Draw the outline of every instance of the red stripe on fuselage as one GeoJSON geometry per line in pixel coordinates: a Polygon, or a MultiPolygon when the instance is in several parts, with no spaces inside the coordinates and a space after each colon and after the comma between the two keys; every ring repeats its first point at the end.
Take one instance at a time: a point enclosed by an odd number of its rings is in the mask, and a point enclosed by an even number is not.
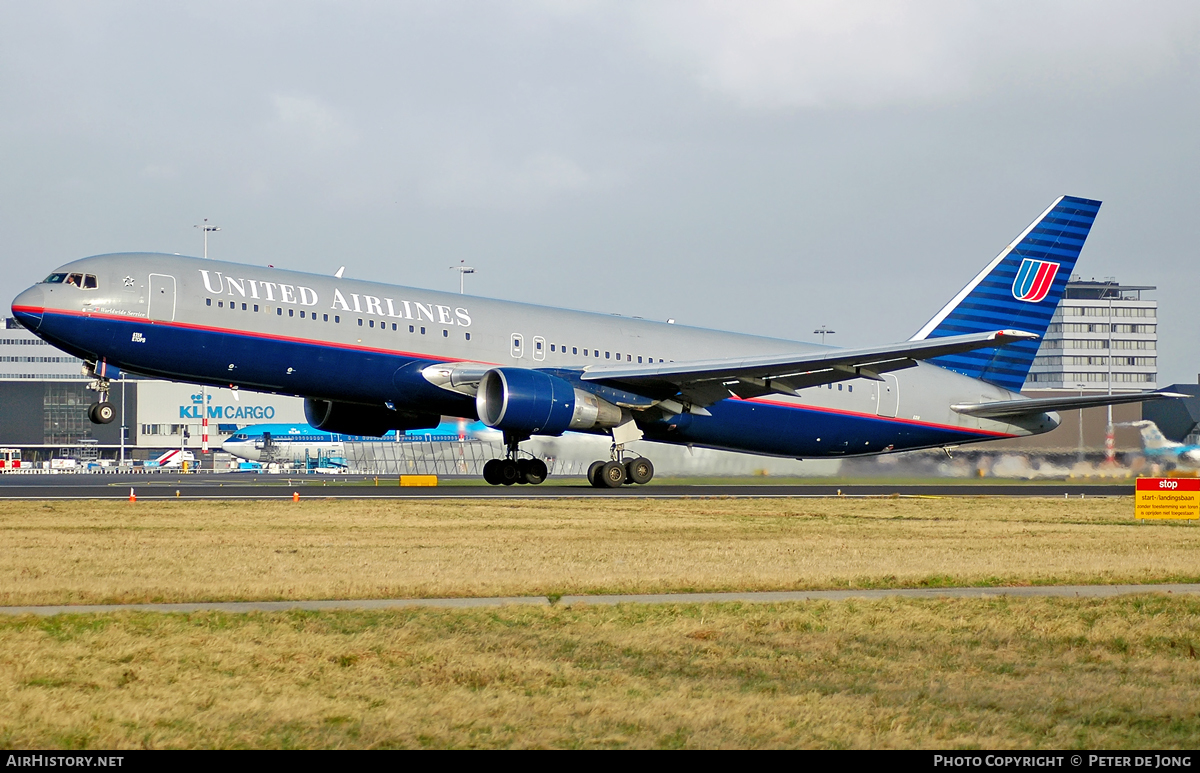
{"type": "Polygon", "coordinates": [[[798,405],[765,398],[751,398],[746,400],[733,396],[729,399],[812,411],[870,419],[886,422],[948,430],[970,434],[977,434],[1000,438],[1012,438],[1020,436],[1007,433],[937,423],[918,420],[912,420],[895,417],[887,417],[842,409],[810,405],[798,405]]]}

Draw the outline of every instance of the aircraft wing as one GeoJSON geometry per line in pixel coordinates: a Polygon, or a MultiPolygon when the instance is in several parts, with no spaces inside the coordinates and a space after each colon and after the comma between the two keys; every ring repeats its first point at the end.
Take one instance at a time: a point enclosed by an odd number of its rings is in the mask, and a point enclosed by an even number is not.
{"type": "Polygon", "coordinates": [[[582,380],[664,399],[683,399],[696,407],[709,405],[734,395],[744,399],[772,393],[794,395],[802,388],[859,378],[882,381],[880,374],[912,367],[920,360],[1037,339],[1038,335],[1018,330],[998,330],[984,333],[926,339],[864,349],[833,349],[810,353],[639,365],[614,365],[588,366],[581,376],[582,380]]]}
{"type": "Polygon", "coordinates": [[[951,409],[959,413],[984,418],[1001,418],[1028,415],[1034,415],[1051,411],[1066,410],[1073,410],[1111,405],[1188,397],[1188,395],[1168,392],[1143,392],[1131,394],[1070,396],[1047,398],[1014,400],[952,405],[951,409]]]}

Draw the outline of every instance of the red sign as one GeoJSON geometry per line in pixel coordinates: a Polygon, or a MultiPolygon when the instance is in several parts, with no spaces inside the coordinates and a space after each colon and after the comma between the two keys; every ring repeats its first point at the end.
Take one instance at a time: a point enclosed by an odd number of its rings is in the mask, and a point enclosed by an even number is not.
{"type": "Polygon", "coordinates": [[[1136,491],[1200,491],[1200,478],[1137,478],[1136,483],[1136,491]]]}

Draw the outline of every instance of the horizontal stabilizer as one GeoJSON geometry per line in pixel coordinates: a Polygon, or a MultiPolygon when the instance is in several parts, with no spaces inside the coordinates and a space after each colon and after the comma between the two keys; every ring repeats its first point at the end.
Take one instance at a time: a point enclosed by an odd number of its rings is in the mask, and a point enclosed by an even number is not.
{"type": "Polygon", "coordinates": [[[1075,410],[1094,407],[1187,397],[1187,395],[1168,392],[1144,392],[1132,394],[1071,396],[1047,398],[1010,400],[993,402],[951,405],[952,409],[958,413],[983,418],[999,418],[1032,415],[1061,410],[1075,410]]]}

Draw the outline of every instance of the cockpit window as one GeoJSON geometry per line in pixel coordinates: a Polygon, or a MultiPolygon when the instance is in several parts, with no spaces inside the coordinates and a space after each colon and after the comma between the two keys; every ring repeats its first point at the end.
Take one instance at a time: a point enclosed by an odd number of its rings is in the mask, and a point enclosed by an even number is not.
{"type": "Polygon", "coordinates": [[[58,284],[63,283],[67,276],[65,273],[51,273],[42,283],[58,284]]]}
{"type": "Polygon", "coordinates": [[[85,275],[80,273],[72,273],[68,274],[52,274],[44,282],[51,283],[64,283],[69,286],[73,286],[83,289],[96,289],[98,286],[96,275],[89,274],[85,275]]]}

